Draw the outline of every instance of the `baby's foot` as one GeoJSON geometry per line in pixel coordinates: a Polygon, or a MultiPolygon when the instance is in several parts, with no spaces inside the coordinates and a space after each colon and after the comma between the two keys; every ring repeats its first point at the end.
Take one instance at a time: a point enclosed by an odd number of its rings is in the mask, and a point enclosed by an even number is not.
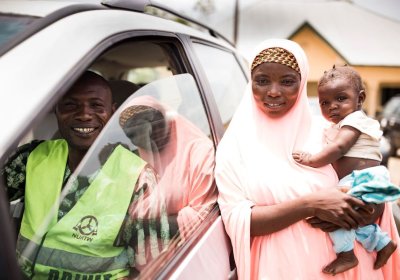
{"type": "Polygon", "coordinates": [[[395,242],[391,241],[388,244],[377,253],[377,258],[374,265],[374,269],[378,269],[385,265],[387,261],[392,254],[396,249],[397,248],[397,244],[395,242]]]}
{"type": "Polygon", "coordinates": [[[326,266],[323,270],[324,273],[329,274],[335,275],[342,272],[346,271],[358,265],[358,260],[356,256],[355,255],[353,250],[346,252],[344,252],[337,254],[337,258],[332,262],[326,266]]]}

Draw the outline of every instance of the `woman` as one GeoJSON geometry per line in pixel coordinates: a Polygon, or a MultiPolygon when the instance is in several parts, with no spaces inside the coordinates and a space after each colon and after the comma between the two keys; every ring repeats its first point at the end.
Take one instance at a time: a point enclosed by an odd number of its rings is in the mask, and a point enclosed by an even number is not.
{"type": "MultiPolygon", "coordinates": [[[[334,276],[322,273],[322,268],[335,256],[329,236],[322,230],[329,231],[339,227],[349,229],[378,218],[384,209],[371,207],[335,189],[338,179],[331,165],[320,168],[311,168],[297,164],[292,157],[293,150],[305,150],[312,153],[322,148],[322,127],[312,117],[308,107],[306,88],[308,69],[307,59],[301,47],[292,41],[275,39],[265,41],[256,48],[251,68],[251,81],[227,131],[217,149],[216,174],[217,185],[220,193],[218,200],[226,229],[232,241],[239,279],[400,279],[400,267],[399,250],[397,250],[382,269],[373,270],[374,257],[356,243],[355,250],[360,262],[356,268],[334,276]],[[305,221],[310,217],[316,217],[311,219],[313,227],[305,221]]],[[[380,221],[380,226],[389,233],[394,240],[399,240],[390,208],[387,204],[380,221]]]]}
{"type": "Polygon", "coordinates": [[[204,219],[216,202],[217,196],[215,185],[213,181],[213,173],[215,161],[213,144],[209,138],[190,122],[172,110],[163,105],[151,96],[139,96],[130,100],[121,114],[119,122],[126,135],[138,149],[140,157],[153,166],[159,176],[159,181],[157,186],[166,205],[171,232],[178,231],[181,238],[187,237],[196,226],[204,219]]]}

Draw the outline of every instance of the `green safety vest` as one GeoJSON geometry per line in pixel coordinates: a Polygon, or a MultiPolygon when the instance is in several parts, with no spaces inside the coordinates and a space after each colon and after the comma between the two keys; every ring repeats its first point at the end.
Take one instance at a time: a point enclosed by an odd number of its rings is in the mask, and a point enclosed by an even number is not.
{"type": "Polygon", "coordinates": [[[34,149],[28,158],[26,173],[25,208],[20,230],[17,246],[17,251],[22,269],[27,275],[34,279],[86,280],[117,279],[129,274],[125,247],[113,246],[127,212],[136,182],[144,166],[145,162],[133,153],[121,146],[117,146],[88,188],[74,206],[64,217],[57,221],[57,215],[66,164],[68,156],[68,146],[65,140],[44,141],[34,149]]]}

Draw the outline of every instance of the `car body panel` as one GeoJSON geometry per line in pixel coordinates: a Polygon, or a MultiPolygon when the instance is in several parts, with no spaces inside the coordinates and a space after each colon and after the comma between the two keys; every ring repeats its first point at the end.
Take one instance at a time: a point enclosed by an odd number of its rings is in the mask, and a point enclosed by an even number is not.
{"type": "Polygon", "coordinates": [[[226,279],[231,273],[229,261],[230,241],[225,232],[224,226],[220,215],[213,223],[191,251],[189,253],[184,260],[175,270],[169,279],[189,279],[193,280],[210,279],[226,279]]]}

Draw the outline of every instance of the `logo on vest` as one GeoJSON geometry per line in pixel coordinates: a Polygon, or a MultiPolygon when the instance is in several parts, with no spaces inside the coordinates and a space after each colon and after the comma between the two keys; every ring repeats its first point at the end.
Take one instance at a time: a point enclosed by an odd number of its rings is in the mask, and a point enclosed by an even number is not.
{"type": "Polygon", "coordinates": [[[72,228],[76,231],[72,235],[74,238],[90,242],[94,239],[90,236],[96,236],[97,234],[98,226],[98,222],[96,218],[93,216],[89,215],[84,217],[72,228]]]}
{"type": "Polygon", "coordinates": [[[47,280],[109,280],[111,279],[113,275],[108,273],[102,274],[87,274],[71,272],[63,271],[62,270],[50,269],[47,280]]]}

